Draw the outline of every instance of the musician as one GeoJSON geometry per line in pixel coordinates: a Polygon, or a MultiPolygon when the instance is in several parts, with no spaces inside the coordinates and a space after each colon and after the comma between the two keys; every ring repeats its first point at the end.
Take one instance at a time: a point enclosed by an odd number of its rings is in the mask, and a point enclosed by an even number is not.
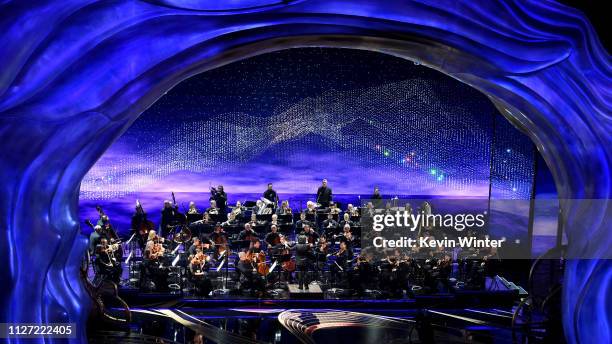
{"type": "Polygon", "coordinates": [[[195,291],[197,295],[203,295],[207,298],[212,289],[212,284],[208,275],[210,257],[205,254],[204,253],[201,248],[196,248],[194,255],[190,259],[189,265],[190,277],[191,282],[195,285],[195,291]]]}
{"type": "Polygon", "coordinates": [[[343,219],[339,224],[342,229],[348,225],[349,227],[349,228],[354,226],[354,223],[350,220],[350,216],[349,213],[345,212],[343,215],[343,219]]]}
{"type": "Polygon", "coordinates": [[[282,255],[280,260],[281,266],[281,274],[280,279],[289,283],[293,281],[292,273],[296,270],[296,266],[295,261],[291,259],[291,250],[294,249],[297,243],[289,241],[285,235],[281,235],[280,240],[281,240],[280,244],[274,246],[272,255],[282,255]]]}
{"type": "Polygon", "coordinates": [[[270,229],[272,225],[279,227],[280,227],[280,222],[278,220],[278,216],[277,214],[273,214],[271,217],[271,220],[269,224],[268,222],[268,226],[270,229]]]}
{"type": "MultiPolygon", "coordinates": [[[[284,235],[280,234],[278,236],[278,243],[273,244],[268,246],[268,251],[271,257],[272,256],[279,255],[286,249],[290,247],[290,246],[284,235]]],[[[268,235],[271,234],[270,232],[268,235]]],[[[272,242],[274,243],[273,239],[272,242]]]]}
{"type": "Polygon", "coordinates": [[[232,212],[232,213],[229,214],[228,217],[227,221],[223,222],[222,225],[224,227],[229,227],[234,226],[239,224],[239,222],[236,218],[236,214],[232,212]]]}
{"type": "Polygon", "coordinates": [[[147,220],[147,216],[139,202],[137,200],[137,204],[135,208],[135,211],[131,218],[131,231],[134,233],[140,233],[137,236],[137,241],[140,249],[143,251],[145,246],[148,233],[148,231],[154,229],[148,227],[155,226],[147,220]]]}
{"type": "Polygon", "coordinates": [[[218,207],[218,211],[221,221],[225,221],[227,216],[227,201],[228,197],[224,190],[223,185],[219,185],[216,189],[211,187],[211,195],[210,199],[215,201],[216,207],[218,207]]]}
{"type": "Polygon", "coordinates": [[[166,240],[165,239],[158,236],[156,232],[153,230],[149,232],[147,242],[145,247],[144,258],[148,258],[148,254],[151,254],[153,250],[153,246],[158,243],[162,243],[166,240]]]}
{"type": "Polygon", "coordinates": [[[209,213],[206,210],[202,215],[202,222],[204,225],[208,225],[212,224],[213,221],[212,220],[209,213]]]}
{"type": "Polygon", "coordinates": [[[319,235],[316,231],[314,231],[310,225],[311,224],[304,224],[302,232],[300,232],[299,236],[305,236],[307,240],[307,243],[311,244],[315,244],[318,240],[320,236],[319,235]]]}
{"type": "Polygon", "coordinates": [[[375,207],[378,208],[382,207],[382,195],[380,194],[380,190],[378,186],[376,186],[372,195],[370,198],[370,199],[375,207]]]}
{"type": "Polygon", "coordinates": [[[253,209],[253,213],[254,212],[259,215],[264,215],[271,214],[273,213],[273,209],[269,207],[268,206],[262,199],[256,201],[256,205],[253,209]]]}
{"type": "Polygon", "coordinates": [[[275,208],[278,204],[279,199],[277,193],[273,188],[273,187],[272,183],[268,183],[267,186],[267,190],[263,193],[263,197],[268,200],[274,204],[274,206],[275,208]]]}
{"type": "Polygon", "coordinates": [[[263,220],[257,220],[257,214],[254,212],[252,212],[251,217],[249,222],[246,223],[250,224],[251,228],[255,229],[261,227],[265,226],[267,225],[267,221],[263,220]]]}
{"type": "Polygon", "coordinates": [[[165,249],[162,244],[164,242],[164,238],[158,236],[155,231],[149,231],[149,237],[145,249],[144,258],[145,276],[152,280],[157,290],[162,291],[167,290],[168,286],[167,282],[168,272],[168,268],[163,266],[160,258],[164,256],[165,249]]]}
{"type": "Polygon", "coordinates": [[[402,290],[401,278],[400,269],[400,263],[399,258],[394,250],[389,249],[385,251],[386,256],[381,262],[379,266],[380,274],[381,285],[381,289],[387,291],[391,296],[396,297],[402,294],[402,290]]]}
{"type": "Polygon", "coordinates": [[[235,205],[230,214],[233,214],[235,219],[240,222],[243,218],[243,209],[242,205],[240,201],[237,201],[235,205]]]}
{"type": "Polygon", "coordinates": [[[374,205],[372,202],[368,202],[366,206],[366,212],[367,214],[370,218],[374,216],[376,212],[376,208],[375,210],[374,205]]]}
{"type": "Polygon", "coordinates": [[[99,224],[94,227],[94,231],[90,234],[89,241],[89,251],[91,255],[95,255],[95,250],[97,246],[102,238],[107,238],[107,236],[102,232],[102,228],[99,224]]]}
{"type": "Polygon", "coordinates": [[[278,210],[277,208],[277,214],[280,215],[291,215],[292,213],[292,211],[290,207],[289,208],[289,203],[287,200],[283,200],[285,201],[282,201],[281,206],[278,210]]]}
{"type": "Polygon", "coordinates": [[[340,212],[340,208],[338,208],[335,202],[331,202],[330,204],[329,213],[333,215],[338,215],[340,212]]]}
{"type": "Polygon", "coordinates": [[[314,251],[315,259],[315,271],[317,278],[315,279],[320,280],[321,275],[327,262],[327,258],[330,244],[327,240],[326,236],[322,235],[319,240],[315,248],[315,253],[314,251]]]}
{"type": "Polygon", "coordinates": [[[102,226],[101,227],[101,233],[110,240],[111,239],[119,239],[119,238],[114,228],[111,224],[107,215],[102,215],[98,221],[98,225],[102,226]]]}
{"type": "Polygon", "coordinates": [[[258,236],[256,232],[252,229],[250,224],[247,222],[244,226],[244,230],[242,230],[239,234],[238,239],[241,240],[253,240],[258,238],[258,236]]]}
{"type": "Polygon", "coordinates": [[[137,204],[135,208],[135,211],[131,218],[131,227],[134,231],[142,227],[140,226],[147,220],[147,216],[142,207],[138,204],[137,204]]]}
{"type": "Polygon", "coordinates": [[[406,203],[404,209],[404,211],[408,213],[409,215],[412,214],[413,214],[413,209],[410,203],[406,203]]]}
{"type": "Polygon", "coordinates": [[[223,228],[220,223],[217,223],[215,227],[214,232],[208,236],[208,242],[213,243],[216,250],[215,259],[218,259],[222,252],[228,250],[228,239],[226,234],[223,228]]]}
{"type": "Polygon", "coordinates": [[[315,201],[321,205],[321,207],[325,208],[329,207],[329,206],[332,201],[332,191],[330,187],[328,187],[328,183],[327,179],[323,179],[322,181],[322,185],[318,188],[317,193],[317,201],[315,201]]]}
{"type": "Polygon", "coordinates": [[[353,257],[353,252],[348,246],[347,248],[346,242],[340,242],[340,246],[338,251],[331,255],[336,256],[335,264],[331,264],[332,280],[338,282],[342,282],[343,278],[346,274],[349,268],[349,264],[353,257]]]}
{"type": "Polygon", "coordinates": [[[345,225],[343,229],[343,233],[339,236],[339,241],[341,242],[345,242],[346,246],[350,249],[352,250],[356,245],[356,239],[352,234],[350,226],[346,225],[345,225]]]}
{"type": "Polygon", "coordinates": [[[113,282],[117,284],[119,283],[122,271],[120,257],[116,257],[115,253],[118,249],[118,244],[109,245],[108,239],[102,237],[96,246],[95,251],[95,262],[97,269],[96,280],[101,281],[105,280],[113,282]]]}
{"type": "Polygon", "coordinates": [[[208,237],[209,241],[216,243],[217,243],[223,240],[220,239],[227,239],[227,237],[221,224],[217,223],[213,231],[208,237]]]}
{"type": "Polygon", "coordinates": [[[306,219],[306,214],[307,213],[303,212],[301,213],[300,214],[300,220],[297,221],[295,227],[295,232],[298,233],[302,231],[305,224],[306,225],[307,224],[311,226],[313,225],[311,222],[306,219]]]}
{"type": "Polygon", "coordinates": [[[332,233],[332,234],[336,233],[337,227],[338,227],[338,223],[334,218],[332,213],[329,213],[326,220],[322,222],[322,232],[327,234],[332,233]]]}
{"type": "Polygon", "coordinates": [[[252,240],[249,249],[249,253],[253,255],[256,254],[260,254],[258,253],[262,252],[261,246],[261,242],[258,240],[252,240]]]}
{"type": "Polygon", "coordinates": [[[371,262],[372,256],[366,254],[362,251],[360,255],[357,258],[357,260],[353,269],[353,273],[349,275],[349,279],[350,287],[355,290],[356,294],[362,296],[364,291],[367,287],[371,280],[374,272],[371,262]]]}
{"type": "Polygon", "coordinates": [[[189,204],[189,208],[187,212],[187,214],[199,214],[199,211],[196,206],[195,202],[191,201],[189,204]]]}
{"type": "Polygon", "coordinates": [[[108,216],[102,213],[101,214],[101,210],[99,210],[100,214],[99,218],[97,222],[97,226],[98,225],[102,227],[107,223],[109,223],[109,219],[108,216]]]}
{"type": "Polygon", "coordinates": [[[258,273],[252,257],[246,252],[239,252],[238,256],[239,260],[236,267],[239,273],[239,279],[242,287],[246,288],[250,288],[252,294],[258,294],[258,296],[262,296],[265,291],[265,282],[264,277],[258,274],[258,273]]]}
{"type": "Polygon", "coordinates": [[[306,214],[312,215],[316,215],[317,211],[316,207],[316,203],[311,201],[307,201],[307,206],[306,211],[305,209],[306,214]]]}
{"type": "Polygon", "coordinates": [[[207,208],[206,213],[210,215],[219,215],[220,212],[216,202],[214,199],[209,201],[210,206],[207,208]]]}
{"type": "Polygon", "coordinates": [[[198,249],[201,250],[203,249],[203,245],[201,241],[198,237],[194,237],[192,241],[193,242],[191,246],[188,249],[188,253],[190,257],[191,257],[195,256],[196,252],[198,249]]]}
{"type": "Polygon", "coordinates": [[[171,201],[165,199],[164,206],[161,212],[160,233],[162,237],[166,237],[169,233],[170,229],[168,227],[176,223],[177,216],[178,210],[178,205],[172,205],[171,201]]]}
{"type": "Polygon", "coordinates": [[[359,212],[358,208],[354,207],[352,204],[348,204],[347,209],[345,213],[347,213],[349,214],[349,218],[352,217],[357,217],[359,216],[359,212]]]}
{"type": "Polygon", "coordinates": [[[314,261],[314,254],[312,248],[312,246],[307,243],[307,237],[302,235],[298,236],[298,243],[295,247],[296,251],[296,266],[298,281],[298,289],[304,289],[308,290],[310,281],[309,282],[308,273],[311,269],[314,261]]]}
{"type": "Polygon", "coordinates": [[[264,240],[268,245],[268,247],[272,247],[277,244],[280,243],[280,236],[278,232],[278,228],[275,224],[270,227],[270,232],[266,235],[264,240]]]}

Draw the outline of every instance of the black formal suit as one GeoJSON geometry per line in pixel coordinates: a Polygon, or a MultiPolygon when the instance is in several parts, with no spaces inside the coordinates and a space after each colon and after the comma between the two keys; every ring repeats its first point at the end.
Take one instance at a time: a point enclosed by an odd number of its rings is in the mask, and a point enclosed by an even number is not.
{"type": "Polygon", "coordinates": [[[306,244],[298,244],[295,246],[296,250],[296,267],[298,278],[299,289],[308,288],[309,282],[310,282],[307,276],[308,272],[311,268],[312,264],[314,260],[314,253],[310,245],[306,244]]]}
{"type": "Polygon", "coordinates": [[[268,189],[263,193],[263,197],[268,200],[272,202],[276,206],[278,202],[278,196],[275,190],[271,189],[272,190],[268,189]]]}
{"type": "Polygon", "coordinates": [[[319,203],[322,207],[327,208],[332,200],[332,191],[330,187],[324,187],[322,186],[318,188],[317,195],[317,203],[319,203]]]}

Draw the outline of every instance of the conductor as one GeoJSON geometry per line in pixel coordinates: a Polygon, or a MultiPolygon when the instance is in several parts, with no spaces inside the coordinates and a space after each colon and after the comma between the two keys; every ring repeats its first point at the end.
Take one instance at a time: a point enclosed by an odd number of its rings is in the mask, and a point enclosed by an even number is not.
{"type": "Polygon", "coordinates": [[[309,288],[309,282],[308,273],[311,269],[312,264],[314,260],[314,254],[312,249],[310,245],[306,243],[307,240],[305,236],[301,235],[298,238],[298,244],[294,247],[296,247],[296,266],[298,281],[298,289],[302,290],[305,288],[307,291],[309,288]]]}

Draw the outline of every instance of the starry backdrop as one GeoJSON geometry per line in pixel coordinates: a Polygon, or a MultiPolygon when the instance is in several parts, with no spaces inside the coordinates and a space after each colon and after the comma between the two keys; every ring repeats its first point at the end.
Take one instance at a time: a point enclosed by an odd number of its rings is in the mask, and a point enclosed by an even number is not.
{"type": "Polygon", "coordinates": [[[282,199],[288,199],[294,209],[304,208],[306,200],[313,200],[322,178],[327,178],[337,200],[343,203],[358,203],[371,194],[374,186],[379,186],[385,198],[452,197],[488,198],[490,192],[496,198],[526,199],[530,196],[533,171],[533,147],[528,138],[512,126],[496,109],[486,96],[474,89],[435,70],[384,54],[359,50],[309,48],[287,50],[257,56],[200,74],[182,82],[157,101],[115,142],[86,175],[81,184],[81,217],[93,217],[95,203],[113,209],[124,221],[118,227],[126,227],[135,199],[139,198],[154,221],[163,202],[174,190],[179,204],[184,207],[194,199],[200,208],[208,207],[209,186],[223,184],[231,202],[253,200],[261,196],[268,182],[273,182],[282,199]]]}

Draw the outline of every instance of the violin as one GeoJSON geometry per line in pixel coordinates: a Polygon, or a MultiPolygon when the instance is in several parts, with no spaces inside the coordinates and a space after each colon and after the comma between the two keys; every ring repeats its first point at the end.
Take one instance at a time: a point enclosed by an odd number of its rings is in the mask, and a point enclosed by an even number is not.
{"type": "Polygon", "coordinates": [[[344,248],[341,246],[339,250],[336,252],[328,255],[328,257],[331,256],[339,256],[343,254],[345,251],[346,253],[346,248],[344,248]]]}
{"type": "Polygon", "coordinates": [[[159,257],[164,255],[165,251],[165,249],[161,243],[157,242],[158,243],[154,243],[154,244],[151,251],[149,255],[149,259],[153,260],[157,260],[159,257]]]}
{"type": "Polygon", "coordinates": [[[191,266],[194,275],[202,275],[205,273],[201,271],[193,271],[194,270],[202,270],[206,262],[210,260],[209,256],[208,256],[202,252],[199,252],[194,255],[190,262],[191,266]]]}

